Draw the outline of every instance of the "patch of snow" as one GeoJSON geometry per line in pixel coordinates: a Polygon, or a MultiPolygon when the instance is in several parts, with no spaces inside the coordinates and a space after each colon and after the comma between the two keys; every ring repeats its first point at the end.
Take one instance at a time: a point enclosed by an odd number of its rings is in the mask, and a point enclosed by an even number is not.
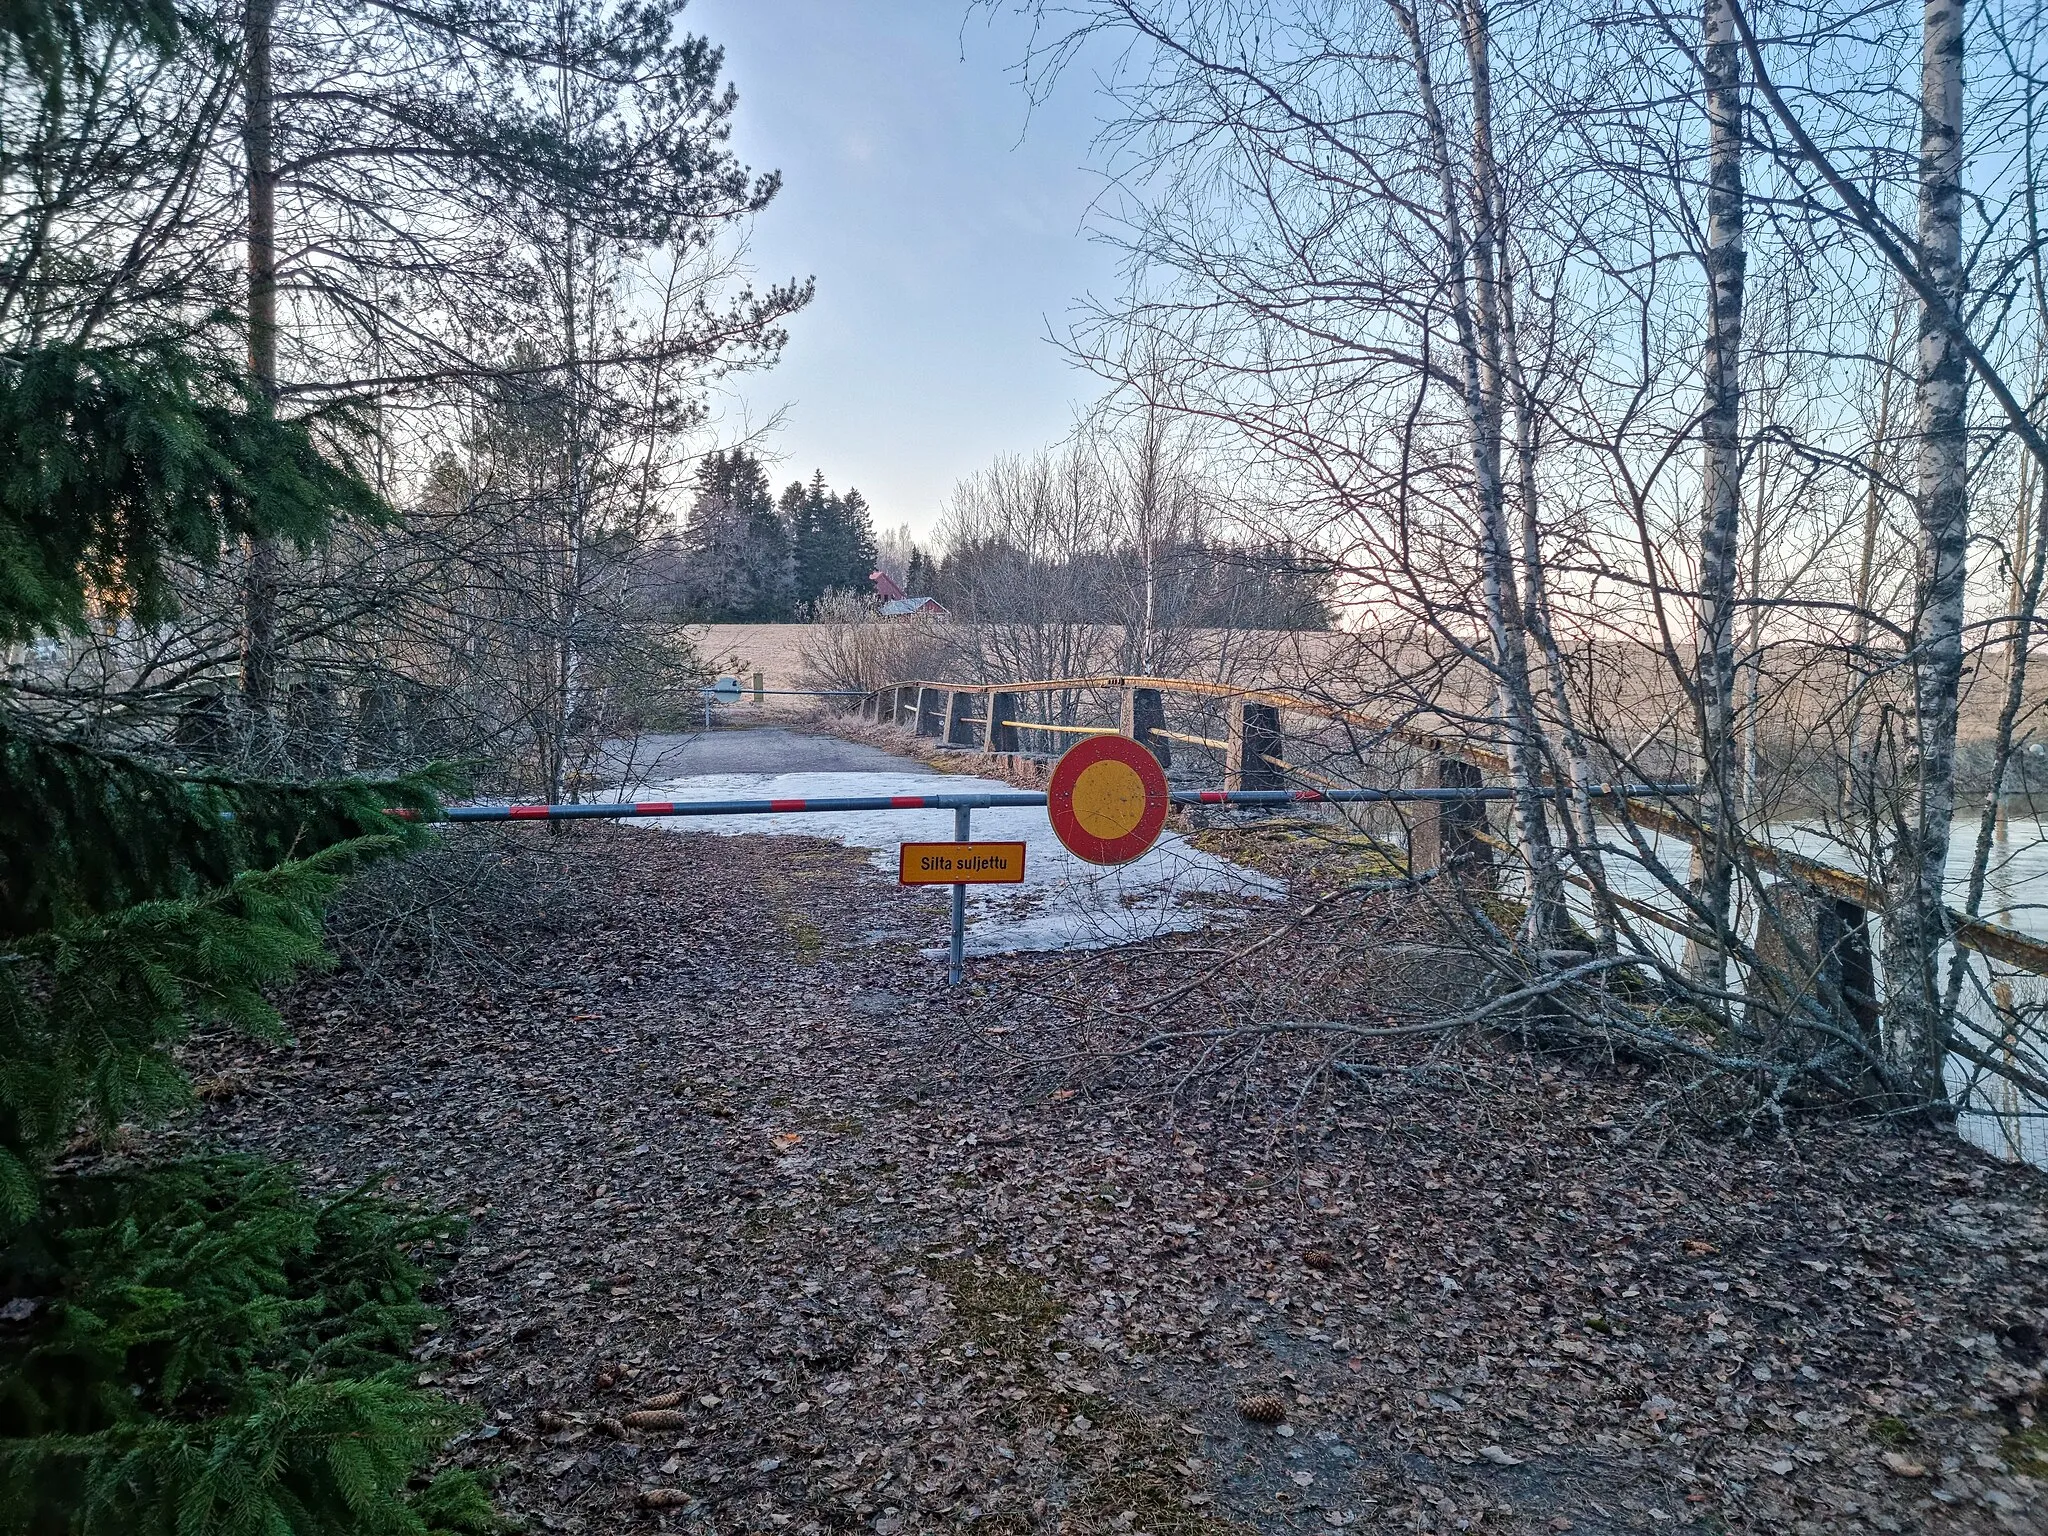
{"type": "MultiPolygon", "coordinates": [[[[1115,946],[1169,932],[1193,929],[1217,915],[1242,915],[1243,901],[1276,899],[1286,894],[1283,883],[1207,854],[1169,831],[1142,857],[1124,866],[1098,867],[1076,858],[1056,840],[1043,807],[996,807],[972,811],[970,836],[975,840],[1026,842],[1025,878],[1021,885],[968,887],[966,949],[972,955],[1115,946]]],[[[644,800],[801,799],[888,795],[1014,793],[1014,785],[974,777],[920,773],[709,774],[662,780],[633,788],[631,797],[644,800]]],[[[872,863],[893,878],[901,842],[953,840],[955,814],[949,809],[658,818],[653,823],[675,832],[814,836],[873,851],[872,863]]],[[[950,901],[950,886],[925,887],[935,904],[950,901]]]]}

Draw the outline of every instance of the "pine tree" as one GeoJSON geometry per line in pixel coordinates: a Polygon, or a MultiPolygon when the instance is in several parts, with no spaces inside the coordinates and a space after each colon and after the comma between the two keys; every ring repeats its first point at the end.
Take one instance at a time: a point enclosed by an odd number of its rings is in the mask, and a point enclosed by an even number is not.
{"type": "MultiPolygon", "coordinates": [[[[408,1486],[462,1419],[459,1409],[410,1385],[408,1353],[426,1277],[410,1255],[447,1240],[450,1226],[356,1197],[319,1204],[298,1192],[285,1170],[240,1157],[142,1161],[83,1155],[125,1123],[162,1117],[190,1097],[171,1048],[200,1022],[278,1033],[265,988],[319,958],[321,904],[354,865],[417,841],[435,808],[439,778],[306,784],[180,775],[150,761],[55,737],[30,703],[0,692],[0,1295],[0,1530],[36,1536],[209,1536],[213,1533],[482,1532],[497,1525],[474,1480],[447,1476],[417,1495],[408,1486]]],[[[276,538],[311,547],[338,520],[382,516],[377,496],[326,448],[345,424],[283,418],[227,359],[232,334],[218,323],[166,326],[115,287],[90,344],[17,333],[0,357],[0,638],[56,637],[114,619],[147,626],[174,613],[173,565],[210,565],[234,541],[276,538]]],[[[25,0],[0,21],[0,91],[49,99],[93,88],[92,71],[135,50],[169,53],[187,33],[183,19],[161,0],[99,0],[70,7],[25,0]]]]}
{"type": "Polygon", "coordinates": [[[774,505],[763,466],[742,448],[712,453],[699,462],[695,496],[686,529],[685,540],[690,562],[686,598],[693,617],[710,622],[781,622],[791,617],[795,575],[790,536],[774,505]]]}

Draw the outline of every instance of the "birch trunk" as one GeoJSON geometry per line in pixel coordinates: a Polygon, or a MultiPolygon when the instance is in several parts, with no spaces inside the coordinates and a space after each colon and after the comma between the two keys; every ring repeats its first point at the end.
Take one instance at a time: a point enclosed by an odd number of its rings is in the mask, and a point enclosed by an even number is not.
{"type": "Polygon", "coordinates": [[[1955,799],[1955,746],[1963,645],[1963,606],[1968,520],[1966,415],[1968,363],[1950,318],[1963,313],[1961,218],[1963,19],[1960,0],[1928,0],[1923,13],[1922,137],[1919,165],[1918,268],[1925,287],[1919,323],[1915,400],[1919,443],[1915,509],[1919,529],[1917,622],[1914,649],[1916,759],[1907,778],[1909,795],[1887,864],[1885,978],[1888,1045],[1919,1098],[1930,1106],[1944,1100],[1948,1028],[1937,983],[1937,960],[1947,929],[1943,888],[1955,799]]]}
{"type": "Polygon", "coordinates": [[[1463,395],[1480,522],[1480,575],[1513,788],[1517,833],[1531,886],[1524,937],[1536,948],[1543,948],[1565,923],[1562,887],[1541,792],[1542,754],[1502,481],[1501,380],[1503,374],[1497,250],[1499,197],[1491,150],[1491,108],[1487,26],[1484,10],[1474,2],[1460,6],[1460,29],[1472,78],[1476,191],[1474,232],[1468,242],[1445,127],[1425,44],[1414,12],[1400,0],[1388,2],[1410,46],[1425,131],[1439,186],[1452,312],[1462,357],[1463,395]]]}
{"type": "Polygon", "coordinates": [[[556,624],[549,770],[551,801],[563,801],[571,791],[569,776],[569,742],[576,705],[577,663],[576,635],[580,618],[583,490],[582,379],[576,308],[577,225],[573,217],[565,220],[563,255],[563,336],[566,394],[563,422],[564,438],[565,502],[562,510],[560,564],[554,575],[559,584],[555,617],[556,624]]]}
{"type": "Polygon", "coordinates": [[[1571,778],[1570,814],[1560,818],[1566,851],[1577,864],[1591,892],[1596,940],[1600,953],[1613,953],[1617,942],[1616,910],[1609,892],[1590,789],[1593,773],[1590,749],[1578,723],[1561,650],[1551,625],[1541,540],[1541,512],[1537,471],[1538,447],[1537,407],[1522,365],[1511,278],[1502,285],[1504,356],[1513,405],[1516,465],[1522,524],[1523,617],[1540,650],[1549,684],[1550,703],[1566,746],[1571,778]]]}
{"type": "Polygon", "coordinates": [[[1708,292],[1706,339],[1702,362],[1705,398],[1701,424],[1703,453],[1699,597],[1695,656],[1701,835],[1693,890],[1700,923],[1714,935],[1713,943],[1688,945],[1687,968],[1696,980],[1717,993],[1726,985],[1726,958],[1732,949],[1731,906],[1735,845],[1740,833],[1737,789],[1734,618],[1740,519],[1740,368],[1745,272],[1741,60],[1730,0],[1706,0],[1703,12],[1702,83],[1710,149],[1705,264],[1708,292]]]}
{"type": "MultiPolygon", "coordinates": [[[[2013,628],[2006,651],[2006,692],[2008,701],[2022,696],[2031,625],[2038,596],[2032,573],[2034,552],[2040,547],[2033,535],[2031,512],[2033,486],[2040,472],[2031,457],[2020,456],[2015,543],[2008,592],[2009,611],[2013,616],[2013,628]]],[[[1995,759],[1990,813],[1997,841],[2005,842],[2009,835],[2009,810],[2004,787],[2011,741],[2001,713],[2000,751],[1995,759]]],[[[2040,395],[2038,383],[2033,393],[2040,395]]]]}
{"type": "MultiPolygon", "coordinates": [[[[277,182],[273,141],[272,35],[276,0],[248,0],[244,14],[245,116],[243,133],[247,180],[248,369],[267,410],[274,406],[278,393],[275,211],[277,182]]],[[[278,612],[281,558],[275,539],[253,538],[249,544],[243,598],[243,637],[240,684],[244,702],[262,729],[274,710],[279,672],[278,612]]]]}

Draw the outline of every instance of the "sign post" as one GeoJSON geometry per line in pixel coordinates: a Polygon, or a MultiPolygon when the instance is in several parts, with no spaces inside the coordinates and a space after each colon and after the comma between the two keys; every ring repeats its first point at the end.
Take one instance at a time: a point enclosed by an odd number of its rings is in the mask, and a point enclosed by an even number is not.
{"type": "Polygon", "coordinates": [[[905,885],[952,885],[949,985],[958,985],[963,975],[965,890],[968,884],[1021,883],[1024,873],[1026,844],[1022,842],[971,842],[971,807],[955,806],[955,841],[948,843],[904,843],[899,848],[899,883],[905,885]]]}
{"type": "MultiPolygon", "coordinates": [[[[708,732],[712,725],[712,707],[714,703],[728,704],[737,703],[741,696],[741,686],[736,676],[721,675],[711,684],[700,689],[705,711],[705,727],[708,732]]],[[[759,689],[759,673],[756,684],[759,689]]]]}
{"type": "MultiPolygon", "coordinates": [[[[949,986],[957,986],[962,978],[964,962],[964,910],[966,886],[964,882],[955,882],[952,887],[951,900],[951,927],[949,961],[949,986]]],[[[962,805],[955,810],[955,841],[964,844],[969,843],[971,827],[971,809],[962,805]]]]}

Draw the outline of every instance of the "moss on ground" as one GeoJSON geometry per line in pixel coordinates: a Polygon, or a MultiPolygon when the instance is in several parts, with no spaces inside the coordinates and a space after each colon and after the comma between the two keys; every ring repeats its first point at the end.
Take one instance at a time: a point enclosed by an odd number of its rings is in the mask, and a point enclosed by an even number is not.
{"type": "Polygon", "coordinates": [[[1002,1362],[1004,1378],[1025,1394],[1015,1405],[1013,1429],[1066,1428],[1057,1438],[1069,1475],[1065,1512],[1074,1530],[1086,1532],[1115,1531],[1141,1536],[1247,1536],[1247,1529],[1199,1502],[1199,1477],[1170,1424],[1099,1393],[1081,1395],[1053,1380],[1046,1366],[1068,1308],[1042,1277],[980,1254],[926,1259],[924,1269],[946,1292],[954,1315],[956,1336],[1002,1362]],[[1074,1434],[1076,1419],[1087,1420],[1085,1433],[1074,1434]]]}
{"type": "Polygon", "coordinates": [[[1008,1362],[1035,1367],[1054,1336],[1067,1309],[1043,1279],[1023,1270],[972,1254],[926,1260],[925,1270],[946,1289],[958,1332],[978,1347],[1008,1362]]]}
{"type": "Polygon", "coordinates": [[[1242,825],[1201,828],[1187,834],[1189,841],[1199,849],[1253,870],[1317,889],[1330,889],[1369,881],[1399,878],[1407,874],[1407,856],[1402,849],[1339,822],[1289,817],[1268,819],[1242,825]]]}
{"type": "Polygon", "coordinates": [[[2048,1476],[2048,1427],[2036,1426],[2009,1432],[2000,1449],[2001,1458],[2013,1472],[2033,1477],[2048,1476]]]}

